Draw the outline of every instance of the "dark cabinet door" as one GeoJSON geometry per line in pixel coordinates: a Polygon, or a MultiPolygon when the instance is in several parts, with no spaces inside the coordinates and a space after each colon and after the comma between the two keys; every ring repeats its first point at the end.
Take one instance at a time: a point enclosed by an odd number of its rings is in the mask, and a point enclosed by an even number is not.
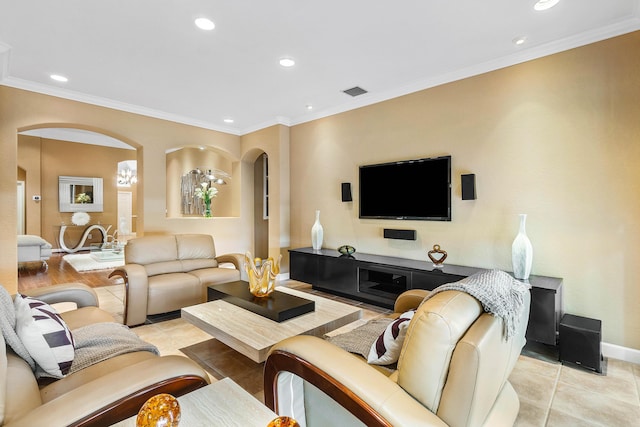
{"type": "Polygon", "coordinates": [[[318,270],[318,280],[316,284],[318,288],[334,291],[351,295],[357,295],[357,262],[351,259],[345,258],[338,258],[318,257],[319,261],[318,270]]]}
{"type": "Polygon", "coordinates": [[[532,287],[531,292],[531,300],[529,320],[526,335],[527,339],[551,345],[556,345],[556,333],[557,329],[556,320],[559,308],[556,304],[556,292],[551,290],[532,287]]]}
{"type": "Polygon", "coordinates": [[[411,285],[412,289],[421,289],[432,290],[441,285],[447,283],[452,283],[461,280],[466,277],[452,274],[445,273],[440,271],[435,270],[431,272],[420,272],[414,271],[412,274],[411,285]]]}
{"type": "Polygon", "coordinates": [[[290,252],[290,277],[292,280],[296,280],[308,283],[314,285],[318,282],[318,266],[320,257],[314,255],[290,252]]]}

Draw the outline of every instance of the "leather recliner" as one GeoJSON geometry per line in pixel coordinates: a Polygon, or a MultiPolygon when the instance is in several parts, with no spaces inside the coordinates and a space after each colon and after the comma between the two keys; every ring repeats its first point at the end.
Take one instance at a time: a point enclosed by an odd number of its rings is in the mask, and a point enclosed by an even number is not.
{"type": "MultiPolygon", "coordinates": [[[[159,356],[148,351],[138,351],[118,355],[58,379],[39,384],[29,364],[13,352],[0,333],[0,427],[28,427],[41,425],[56,426],[100,426],[109,425],[135,415],[147,399],[157,394],[166,393],[178,396],[209,384],[209,376],[199,365],[185,357],[175,355],[159,356]]],[[[78,308],[60,314],[71,331],[90,324],[102,322],[115,322],[111,315],[97,307],[98,300],[94,290],[83,284],[75,283],[51,286],[20,292],[50,304],[65,302],[75,302],[78,308]]]]}
{"type": "Polygon", "coordinates": [[[400,313],[419,306],[409,325],[396,370],[386,375],[358,356],[347,352],[323,339],[307,336],[298,336],[282,341],[272,348],[264,366],[265,402],[276,413],[297,419],[301,425],[381,426],[512,426],[519,412],[519,399],[508,379],[524,344],[529,312],[530,294],[526,294],[516,334],[507,340],[503,334],[503,320],[484,312],[481,303],[469,294],[458,291],[443,291],[421,304],[428,291],[410,290],[397,299],[394,312],[400,313]]]}
{"type": "Polygon", "coordinates": [[[240,254],[216,255],[213,236],[204,234],[180,234],[174,235],[147,236],[129,240],[125,248],[125,265],[113,271],[109,277],[120,276],[125,280],[124,324],[130,326],[142,324],[146,321],[147,316],[175,311],[185,307],[206,302],[206,293],[207,285],[240,280],[240,272],[244,262],[244,255],[240,254]],[[232,263],[236,269],[218,267],[222,263],[232,263]]]}

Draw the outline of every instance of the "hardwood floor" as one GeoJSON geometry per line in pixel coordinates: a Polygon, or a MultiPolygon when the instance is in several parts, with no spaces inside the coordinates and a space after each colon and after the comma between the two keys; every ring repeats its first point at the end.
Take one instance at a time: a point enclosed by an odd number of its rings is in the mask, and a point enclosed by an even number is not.
{"type": "Polygon", "coordinates": [[[41,263],[36,262],[20,264],[18,270],[18,291],[64,283],[75,282],[80,282],[92,287],[100,287],[123,283],[121,278],[108,279],[108,275],[114,270],[110,269],[82,272],[78,272],[68,263],[63,260],[64,253],[54,253],[48,261],[49,268],[45,271],[41,263]]]}

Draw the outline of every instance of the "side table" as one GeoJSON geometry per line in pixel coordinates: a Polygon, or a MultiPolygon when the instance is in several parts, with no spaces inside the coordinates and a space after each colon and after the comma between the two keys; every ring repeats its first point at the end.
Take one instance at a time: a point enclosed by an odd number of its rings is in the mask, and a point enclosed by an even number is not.
{"type": "MultiPolygon", "coordinates": [[[[226,378],[177,398],[181,409],[180,425],[192,427],[228,426],[247,427],[266,427],[277,415],[229,378],[226,378]]],[[[136,415],[114,425],[120,427],[136,427],[136,415]]]]}

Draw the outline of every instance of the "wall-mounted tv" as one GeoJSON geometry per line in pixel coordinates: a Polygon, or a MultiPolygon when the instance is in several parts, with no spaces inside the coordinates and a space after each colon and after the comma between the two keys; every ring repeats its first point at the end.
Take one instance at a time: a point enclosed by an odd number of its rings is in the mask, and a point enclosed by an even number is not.
{"type": "Polygon", "coordinates": [[[359,218],[385,219],[451,221],[451,156],[438,157],[359,166],[359,201],[360,205],[359,218]]]}

